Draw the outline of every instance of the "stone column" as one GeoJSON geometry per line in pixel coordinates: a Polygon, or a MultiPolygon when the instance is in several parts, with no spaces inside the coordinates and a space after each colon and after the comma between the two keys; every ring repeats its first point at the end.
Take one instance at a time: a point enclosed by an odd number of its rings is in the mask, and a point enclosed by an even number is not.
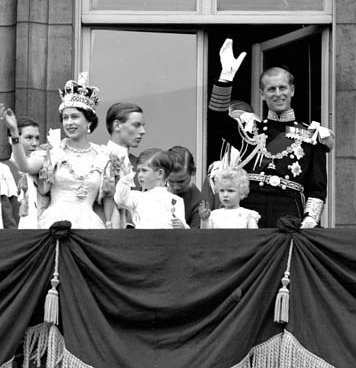
{"type": "MultiPolygon", "coordinates": [[[[0,101],[9,107],[14,108],[15,102],[15,76],[16,54],[16,20],[17,0],[0,0],[0,101]]],[[[9,158],[11,153],[11,149],[8,143],[7,133],[7,129],[5,128],[3,122],[0,125],[0,160],[4,160],[9,158]]]]}
{"type": "Polygon", "coordinates": [[[356,2],[348,0],[336,0],[336,104],[335,108],[336,116],[336,181],[336,226],[341,227],[348,227],[356,225],[356,2]]]}
{"type": "Polygon", "coordinates": [[[58,111],[60,100],[58,94],[58,88],[63,88],[65,81],[72,78],[73,60],[73,18],[74,0],[18,0],[17,22],[16,73],[16,115],[28,115],[40,124],[41,138],[43,143],[47,132],[50,127],[55,128],[60,126],[58,111]]]}

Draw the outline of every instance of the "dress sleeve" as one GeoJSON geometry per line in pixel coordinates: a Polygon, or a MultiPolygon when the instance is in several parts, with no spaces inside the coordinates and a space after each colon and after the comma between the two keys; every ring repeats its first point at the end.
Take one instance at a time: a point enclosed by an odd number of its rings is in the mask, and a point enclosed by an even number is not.
{"type": "Polygon", "coordinates": [[[259,221],[261,217],[259,213],[258,212],[253,210],[249,210],[249,212],[247,218],[247,228],[256,228],[255,224],[256,226],[256,223],[258,228],[258,221],[259,221]]]}

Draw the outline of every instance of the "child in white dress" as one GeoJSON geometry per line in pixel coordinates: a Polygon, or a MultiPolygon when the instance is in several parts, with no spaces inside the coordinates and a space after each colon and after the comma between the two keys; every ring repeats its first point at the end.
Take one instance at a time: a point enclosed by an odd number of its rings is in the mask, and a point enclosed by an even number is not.
{"type": "Polygon", "coordinates": [[[182,222],[185,228],[189,228],[185,221],[185,212],[183,199],[168,191],[166,185],[166,181],[174,166],[174,161],[169,152],[154,148],[143,151],[139,156],[137,169],[138,181],[143,191],[131,190],[131,186],[134,186],[132,178],[132,173],[122,177],[117,184],[114,199],[119,208],[123,208],[128,209],[131,213],[135,228],[140,229],[168,229],[179,228],[182,222]]]}
{"type": "Polygon", "coordinates": [[[246,198],[249,192],[249,180],[247,172],[240,168],[229,167],[231,168],[222,169],[217,175],[216,180],[216,185],[220,201],[224,207],[216,210],[210,211],[208,204],[204,201],[201,202],[199,212],[201,219],[201,228],[213,228],[217,229],[228,228],[258,228],[258,222],[261,216],[255,211],[240,207],[240,200],[246,198]]]}

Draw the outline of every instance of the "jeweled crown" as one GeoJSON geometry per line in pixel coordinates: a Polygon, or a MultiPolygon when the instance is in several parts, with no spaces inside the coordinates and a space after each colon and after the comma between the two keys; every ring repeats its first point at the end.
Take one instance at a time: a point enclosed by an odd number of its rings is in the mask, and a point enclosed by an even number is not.
{"type": "Polygon", "coordinates": [[[59,112],[62,113],[63,109],[70,107],[80,108],[93,111],[95,114],[95,106],[98,104],[99,100],[98,96],[99,90],[96,86],[87,86],[87,80],[88,74],[87,72],[79,73],[78,82],[73,80],[67,81],[63,89],[58,91],[61,98],[62,102],[59,107],[59,112]]]}

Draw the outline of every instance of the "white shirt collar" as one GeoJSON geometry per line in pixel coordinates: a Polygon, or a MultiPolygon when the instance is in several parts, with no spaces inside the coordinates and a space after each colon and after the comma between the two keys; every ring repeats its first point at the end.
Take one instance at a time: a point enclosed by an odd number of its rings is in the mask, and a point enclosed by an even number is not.
{"type": "Polygon", "coordinates": [[[118,155],[118,157],[124,157],[122,156],[128,157],[129,155],[129,150],[127,147],[119,145],[111,140],[109,140],[107,144],[107,147],[109,150],[111,152],[118,155]]]}

